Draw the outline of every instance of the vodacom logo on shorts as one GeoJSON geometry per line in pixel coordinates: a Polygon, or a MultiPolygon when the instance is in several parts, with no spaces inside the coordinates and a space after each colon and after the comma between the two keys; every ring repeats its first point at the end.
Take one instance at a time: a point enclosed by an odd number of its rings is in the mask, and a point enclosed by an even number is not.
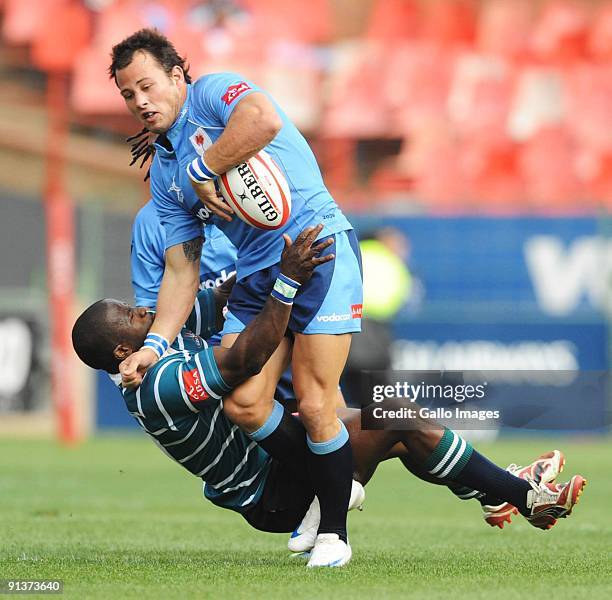
{"type": "Polygon", "coordinates": [[[316,318],[318,322],[330,322],[347,321],[353,319],[362,318],[362,304],[355,304],[351,306],[351,312],[342,314],[335,313],[335,312],[329,315],[318,315],[316,318]]]}

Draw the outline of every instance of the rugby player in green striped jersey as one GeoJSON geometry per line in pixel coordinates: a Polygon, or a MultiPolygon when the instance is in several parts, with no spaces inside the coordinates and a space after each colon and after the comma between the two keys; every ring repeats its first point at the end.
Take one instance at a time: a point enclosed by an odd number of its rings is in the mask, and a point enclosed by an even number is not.
{"type": "MultiPolygon", "coordinates": [[[[255,426],[248,432],[240,430],[223,413],[223,396],[261,369],[285,336],[293,298],[318,265],[333,259],[333,255],[318,256],[329,242],[312,246],[321,227],[305,229],[293,243],[287,237],[281,260],[282,281],[270,282],[271,293],[261,313],[241,333],[231,348],[208,348],[204,340],[189,331],[197,326],[205,337],[220,328],[227,290],[207,289],[200,292],[190,318],[174,342],[147,373],[138,389],[122,389],[126,407],[157,446],[168,456],[204,481],[204,496],[217,505],[238,512],[256,529],[274,532],[294,532],[289,544],[291,550],[307,551],[314,545],[318,524],[317,500],[304,467],[306,449],[304,429],[300,421],[274,400],[249,417],[255,426]],[[271,444],[266,433],[271,428],[285,438],[282,444],[271,444]]],[[[479,500],[498,521],[486,519],[492,525],[501,525],[519,512],[535,527],[546,529],[570,514],[586,482],[579,474],[562,484],[553,483],[565,460],[558,450],[542,456],[527,467],[504,470],[491,463],[456,433],[429,419],[420,419],[419,428],[403,431],[361,430],[360,410],[345,409],[341,416],[351,438],[354,455],[354,478],[365,486],[381,460],[399,458],[409,470],[422,479],[449,487],[459,498],[479,500]]],[[[89,307],[78,319],[73,329],[73,344],[79,357],[88,365],[117,375],[119,362],[143,345],[153,319],[150,311],[105,298],[89,307]]],[[[396,410],[407,401],[385,400],[385,407],[396,410]]],[[[357,485],[355,505],[363,498],[357,485]]]]}

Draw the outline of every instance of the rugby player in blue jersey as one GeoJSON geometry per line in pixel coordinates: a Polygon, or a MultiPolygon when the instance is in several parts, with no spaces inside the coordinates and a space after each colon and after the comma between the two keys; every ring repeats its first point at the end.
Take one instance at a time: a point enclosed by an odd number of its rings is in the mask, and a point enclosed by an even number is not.
{"type": "MultiPolygon", "coordinates": [[[[239,512],[256,529],[273,532],[291,532],[303,518],[304,534],[311,533],[308,549],[317,541],[324,544],[327,538],[315,535],[318,528],[318,512],[308,508],[316,494],[303,468],[308,453],[303,426],[299,419],[289,416],[279,403],[273,404],[274,421],[285,421],[284,433],[297,443],[297,450],[280,460],[270,457],[258,443],[269,424],[249,435],[245,434],[224,415],[222,398],[265,365],[284,336],[293,304],[272,290],[262,311],[244,330],[231,348],[208,348],[203,340],[184,327],[173,345],[147,373],[138,389],[122,388],[127,408],[145,431],[167,455],[195,475],[204,479],[204,496],[219,506],[239,512]]],[[[463,488],[466,495],[480,495],[481,502],[504,504],[514,512],[520,511],[533,526],[544,529],[552,527],[558,519],[569,515],[586,482],[579,474],[563,484],[549,483],[560,469],[551,456],[542,458],[513,474],[492,464],[457,434],[428,419],[423,419],[416,431],[362,431],[359,410],[347,410],[344,417],[354,448],[354,477],[365,485],[380,461],[397,456],[417,476],[434,483],[463,488]]],[[[76,352],[86,364],[117,375],[120,362],[143,345],[154,319],[149,311],[112,300],[102,300],[89,307],[75,323],[72,336],[76,352]]],[[[316,258],[325,245],[310,248],[318,233],[318,229],[308,229],[283,251],[280,271],[302,285],[308,281],[314,268],[324,263],[329,257],[316,258]]],[[[221,310],[226,299],[215,289],[206,289],[198,294],[199,317],[193,310],[185,327],[193,327],[199,318],[203,335],[210,335],[222,322],[221,310]]],[[[383,408],[396,409],[406,404],[406,400],[389,400],[383,408]]],[[[343,566],[345,561],[328,566],[343,566]]]]}
{"type": "MultiPolygon", "coordinates": [[[[141,30],[114,47],[110,71],[130,111],[149,131],[159,134],[151,172],[151,193],[166,233],[166,267],[158,299],[156,318],[144,347],[127,358],[120,368],[125,385],[138,385],[145,370],[152,366],[177,334],[191,310],[198,287],[198,267],[201,248],[200,223],[213,220],[237,247],[237,282],[228,301],[228,317],[223,329],[223,345],[229,347],[264,305],[268,284],[275,281],[279,272],[278,257],[283,245],[281,233],[295,237],[303,227],[321,222],[325,225],[319,239],[333,239],[336,260],[317,271],[300,295],[288,324],[293,336],[293,381],[301,414],[308,433],[307,467],[321,505],[320,531],[326,542],[314,550],[311,560],[314,565],[350,559],[345,519],[351,487],[351,450],[347,431],[335,412],[338,383],[349,350],[351,334],[360,330],[362,296],[359,249],[352,227],[325,189],[316,161],[304,138],[269,96],[248,80],[230,73],[207,75],[192,84],[184,62],[168,40],[153,30],[141,30]],[[214,178],[265,148],[286,177],[292,196],[292,214],[281,230],[267,231],[254,228],[231,216],[231,210],[217,198],[214,178]],[[174,155],[174,161],[164,161],[163,154],[174,155]]],[[[225,398],[225,411],[246,431],[255,431],[273,417],[272,395],[289,359],[290,343],[285,340],[259,374],[225,398]]],[[[292,451],[283,447],[283,435],[270,426],[262,443],[272,454],[292,451]]],[[[289,296],[295,293],[293,282],[284,280],[278,284],[289,296]]]]}
{"type": "MultiPolygon", "coordinates": [[[[137,307],[155,308],[165,268],[166,234],[151,198],[137,213],[132,226],[131,261],[131,272],[135,303],[137,307]]],[[[213,224],[203,225],[203,245],[200,266],[200,289],[207,287],[218,287],[235,275],[236,249],[226,236],[213,224]]],[[[140,169],[154,153],[152,142],[156,138],[144,130],[126,140],[134,142],[132,148],[133,164],[141,158],[140,169]]],[[[289,367],[278,382],[274,397],[286,406],[295,408],[296,404],[289,367]]],[[[221,341],[221,334],[216,332],[213,337],[206,340],[209,345],[218,345],[221,341]]],[[[346,406],[340,391],[338,397],[338,406],[346,406]]],[[[200,331],[196,329],[194,333],[201,335],[200,331]]],[[[144,181],[150,177],[148,171],[144,181]]]]}

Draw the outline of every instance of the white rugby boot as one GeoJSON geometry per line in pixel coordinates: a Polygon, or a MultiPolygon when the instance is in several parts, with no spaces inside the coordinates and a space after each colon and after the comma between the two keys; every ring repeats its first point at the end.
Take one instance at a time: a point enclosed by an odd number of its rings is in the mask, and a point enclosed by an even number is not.
{"type": "MultiPolygon", "coordinates": [[[[288,543],[288,549],[292,552],[302,553],[310,551],[314,547],[320,520],[320,505],[317,497],[315,496],[307,512],[299,525],[292,533],[288,543]]],[[[362,505],[365,499],[365,488],[358,482],[354,479],[352,482],[351,494],[348,509],[350,511],[356,508],[362,511],[362,505]]]]}
{"type": "Polygon", "coordinates": [[[309,508],[304,517],[296,529],[292,533],[288,541],[288,549],[292,552],[308,552],[313,548],[315,541],[320,521],[320,507],[318,498],[315,496],[309,508]]]}
{"type": "MultiPolygon", "coordinates": [[[[519,478],[533,481],[537,484],[542,483],[552,483],[563,470],[565,463],[565,456],[560,450],[554,450],[553,451],[543,454],[531,464],[525,467],[517,466],[515,463],[510,465],[505,469],[519,478]]],[[[512,523],[512,515],[517,515],[519,510],[508,502],[504,502],[499,505],[482,505],[485,521],[491,526],[496,526],[503,530],[505,523],[512,523]]]]}
{"type": "Polygon", "coordinates": [[[587,481],[581,475],[575,475],[568,482],[560,484],[542,483],[537,484],[530,479],[529,482],[533,489],[527,492],[527,507],[531,513],[525,517],[530,524],[540,529],[547,530],[551,528],[556,524],[558,519],[568,517],[579,500],[587,481]]]}
{"type": "Polygon", "coordinates": [[[337,534],[333,533],[323,533],[317,535],[307,567],[311,568],[318,567],[341,567],[347,564],[351,560],[352,552],[350,545],[341,540],[337,534]]]}

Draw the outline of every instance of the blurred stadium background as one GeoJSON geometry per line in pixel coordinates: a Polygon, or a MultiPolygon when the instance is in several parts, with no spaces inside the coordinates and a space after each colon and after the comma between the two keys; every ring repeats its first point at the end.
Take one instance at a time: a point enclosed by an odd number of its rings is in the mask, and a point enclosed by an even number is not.
{"type": "MultiPolygon", "coordinates": [[[[401,256],[408,270],[407,300],[385,317],[392,326],[391,360],[394,368],[433,368],[609,371],[612,273],[611,209],[612,205],[612,1],[513,0],[0,0],[0,434],[55,434],[70,442],[94,431],[131,425],[106,377],[96,376],[77,365],[67,338],[76,311],[101,296],[131,299],[129,260],[131,218],[149,196],[142,171],[130,166],[125,137],[138,130],[106,72],[111,46],[136,29],[153,25],[170,37],[189,60],[193,74],[222,70],[238,71],[271,92],[310,140],[332,193],[363,234],[391,226],[405,238],[401,256]]],[[[607,429],[608,392],[599,397],[585,431],[607,429]]],[[[376,285],[384,292],[387,285],[383,277],[376,285]]]]}

